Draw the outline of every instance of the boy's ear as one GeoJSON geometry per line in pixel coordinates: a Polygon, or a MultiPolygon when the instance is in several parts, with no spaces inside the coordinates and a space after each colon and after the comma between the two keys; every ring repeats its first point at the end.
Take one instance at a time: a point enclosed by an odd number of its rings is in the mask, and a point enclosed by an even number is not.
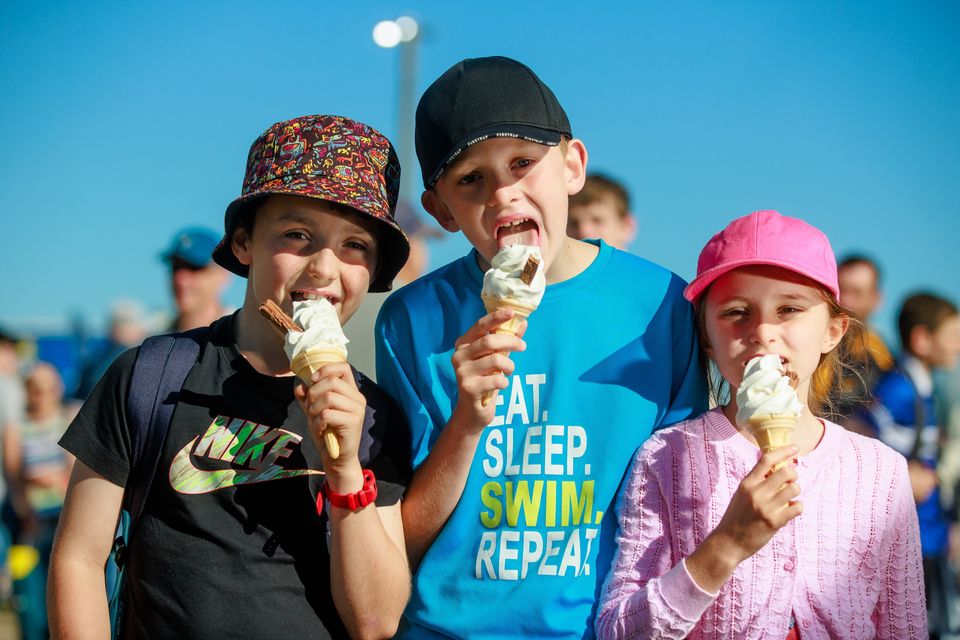
{"type": "Polygon", "coordinates": [[[454,219],[448,208],[439,197],[434,189],[426,189],[421,196],[421,203],[424,209],[433,216],[446,231],[453,233],[457,232],[461,229],[454,219]]]}
{"type": "Polygon", "coordinates": [[[242,264],[249,267],[252,261],[251,258],[250,235],[242,226],[238,226],[233,233],[231,240],[231,248],[238,261],[242,264]]]}
{"type": "Polygon", "coordinates": [[[566,143],[565,170],[567,183],[568,195],[574,195],[580,191],[583,187],[586,176],[586,169],[588,158],[587,151],[583,142],[575,138],[566,143]]]}
{"type": "Polygon", "coordinates": [[[932,333],[928,328],[922,325],[917,325],[912,328],[909,333],[909,344],[903,347],[912,354],[920,358],[924,358],[928,356],[931,349],[932,333]]]}
{"type": "Polygon", "coordinates": [[[823,342],[821,353],[825,354],[830,352],[838,345],[839,345],[849,326],[850,319],[844,316],[832,318],[823,342]]]}
{"type": "Polygon", "coordinates": [[[628,212],[626,216],[621,219],[621,223],[623,243],[625,247],[628,247],[636,237],[638,228],[637,221],[632,212],[628,212]]]}

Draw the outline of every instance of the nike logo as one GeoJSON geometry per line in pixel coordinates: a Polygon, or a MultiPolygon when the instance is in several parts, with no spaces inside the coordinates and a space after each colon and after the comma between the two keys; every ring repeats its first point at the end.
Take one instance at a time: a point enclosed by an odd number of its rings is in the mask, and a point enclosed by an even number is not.
{"type": "Polygon", "coordinates": [[[242,420],[218,416],[207,429],[203,436],[197,436],[178,451],[170,467],[169,480],[172,488],[181,494],[200,494],[209,493],[223,488],[303,476],[323,474],[323,471],[308,469],[287,469],[277,464],[278,460],[288,457],[301,442],[302,437],[288,431],[242,420]],[[248,468],[212,469],[200,469],[195,465],[191,452],[198,457],[217,460],[235,465],[242,465],[248,468]]]}

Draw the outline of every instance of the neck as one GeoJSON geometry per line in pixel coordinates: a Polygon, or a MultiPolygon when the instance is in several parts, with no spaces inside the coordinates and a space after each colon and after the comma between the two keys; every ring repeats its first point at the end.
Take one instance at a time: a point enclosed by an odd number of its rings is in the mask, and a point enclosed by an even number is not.
{"type": "Polygon", "coordinates": [[[561,249],[546,275],[547,284],[555,284],[573,278],[587,269],[599,253],[599,248],[595,245],[565,236],[561,249]]]}
{"type": "MultiPolygon", "coordinates": [[[[561,249],[550,265],[545,275],[548,285],[559,283],[577,276],[590,266],[599,253],[599,249],[596,245],[571,238],[565,236],[561,249]]],[[[490,263],[485,260],[481,254],[476,252],[477,264],[482,271],[490,270],[490,263]]]]}
{"type": "Polygon", "coordinates": [[[290,364],[283,347],[283,339],[271,323],[259,313],[258,309],[245,304],[238,314],[236,342],[238,348],[247,361],[259,372],[266,375],[276,376],[290,374],[290,364]]]}

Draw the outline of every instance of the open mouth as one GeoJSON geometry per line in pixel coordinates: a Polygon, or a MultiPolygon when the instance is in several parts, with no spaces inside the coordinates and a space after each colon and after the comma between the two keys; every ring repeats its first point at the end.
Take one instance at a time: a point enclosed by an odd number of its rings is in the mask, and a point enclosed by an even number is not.
{"type": "Polygon", "coordinates": [[[335,304],[337,301],[335,297],[330,294],[325,294],[314,292],[310,292],[298,290],[291,292],[291,301],[297,301],[312,300],[327,299],[331,304],[335,304]]]}
{"type": "Polygon", "coordinates": [[[532,246],[540,246],[540,236],[538,224],[533,219],[522,217],[518,217],[503,222],[496,227],[495,233],[499,249],[516,244],[532,246]]]}

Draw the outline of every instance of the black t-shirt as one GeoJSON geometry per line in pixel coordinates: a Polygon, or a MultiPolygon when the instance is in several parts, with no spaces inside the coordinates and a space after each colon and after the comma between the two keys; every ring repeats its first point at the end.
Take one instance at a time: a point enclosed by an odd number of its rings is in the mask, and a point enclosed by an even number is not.
{"type": "MultiPolygon", "coordinates": [[[[235,344],[235,315],[214,322],[179,396],[149,496],[129,548],[124,632],[128,638],[324,638],[346,636],[331,597],[326,515],[316,513],[316,497],[323,480],[321,459],[307,430],[305,415],[293,394],[295,378],[262,376],[243,358],[235,344]]],[[[60,444],[109,481],[124,487],[130,470],[131,440],[125,405],[136,349],[119,357],[92,392],[60,444]]],[[[377,476],[379,506],[398,503],[410,476],[410,438],[408,426],[396,404],[370,380],[357,373],[358,386],[368,401],[359,461],[377,476]]]]}

